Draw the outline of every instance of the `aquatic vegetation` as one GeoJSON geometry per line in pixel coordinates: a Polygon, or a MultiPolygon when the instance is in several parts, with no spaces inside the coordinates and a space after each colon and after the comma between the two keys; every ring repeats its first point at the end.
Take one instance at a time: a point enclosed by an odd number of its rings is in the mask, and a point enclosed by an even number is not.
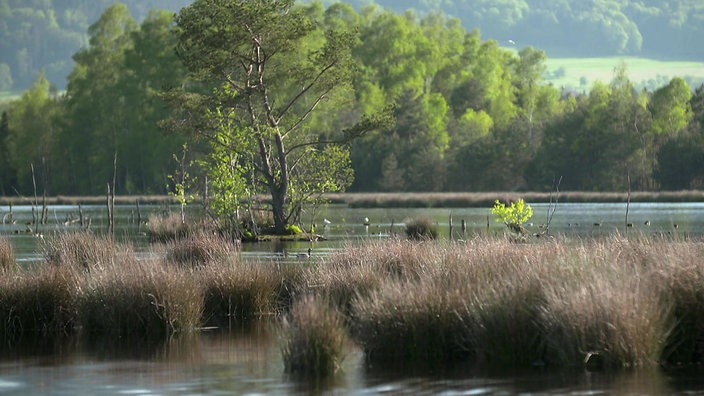
{"type": "Polygon", "coordinates": [[[146,232],[150,240],[158,242],[165,242],[185,237],[194,231],[194,226],[189,222],[184,220],[180,214],[175,214],[165,215],[167,216],[153,214],[149,216],[146,225],[146,232]]]}
{"type": "Polygon", "coordinates": [[[173,335],[198,331],[205,325],[228,328],[261,320],[285,321],[283,355],[289,373],[330,373],[338,367],[348,341],[360,347],[369,363],[412,366],[447,365],[464,362],[493,367],[582,366],[603,368],[644,367],[701,363],[704,352],[704,320],[700,315],[704,302],[704,244],[700,241],[631,235],[589,239],[546,238],[516,245],[509,237],[480,237],[460,242],[395,238],[352,244],[331,255],[301,263],[242,260],[229,242],[194,234],[183,250],[197,253],[174,253],[178,243],[167,244],[150,259],[137,259],[130,248],[92,234],[69,234],[51,239],[45,249],[48,264],[9,272],[0,281],[0,339],[8,344],[27,337],[51,338],[69,334],[84,334],[90,337],[167,339],[173,335]]]}
{"type": "Polygon", "coordinates": [[[347,335],[342,316],[329,304],[323,298],[311,296],[304,296],[293,304],[290,314],[285,318],[282,328],[282,355],[286,371],[290,373],[318,378],[332,375],[340,368],[345,352],[344,346],[347,339],[347,335]]]}
{"type": "Polygon", "coordinates": [[[405,232],[408,238],[416,240],[434,239],[438,237],[438,232],[437,225],[433,224],[431,219],[427,217],[418,217],[406,221],[406,225],[405,232]]]}
{"type": "Polygon", "coordinates": [[[57,266],[67,266],[71,268],[87,271],[104,266],[109,266],[118,254],[133,255],[132,251],[128,245],[120,245],[113,238],[106,235],[99,235],[88,232],[76,232],[74,233],[61,233],[47,240],[43,245],[43,254],[47,263],[57,266]]]}
{"type": "Polygon", "coordinates": [[[167,242],[165,248],[166,252],[165,257],[167,261],[182,266],[190,266],[194,267],[207,265],[212,263],[225,261],[237,252],[237,245],[232,241],[212,232],[204,231],[201,231],[178,237],[167,242]]]}
{"type": "Polygon", "coordinates": [[[12,244],[9,239],[4,237],[0,237],[0,272],[4,272],[4,273],[16,271],[18,267],[16,262],[14,248],[12,244]]]}

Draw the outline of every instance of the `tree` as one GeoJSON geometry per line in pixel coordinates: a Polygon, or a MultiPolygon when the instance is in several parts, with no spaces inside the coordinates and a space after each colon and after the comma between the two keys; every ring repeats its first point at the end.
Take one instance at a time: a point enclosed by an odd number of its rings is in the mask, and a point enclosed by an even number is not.
{"type": "Polygon", "coordinates": [[[7,147],[7,139],[10,133],[8,115],[6,111],[3,111],[0,117],[0,194],[7,195],[11,192],[16,183],[16,172],[11,165],[9,161],[9,153],[7,147]]]}
{"type": "MultiPolygon", "coordinates": [[[[327,145],[342,144],[390,122],[390,117],[386,113],[364,117],[356,124],[324,140],[319,139],[320,134],[307,128],[307,120],[315,111],[328,111],[333,114],[338,100],[348,95],[353,67],[351,50],[355,37],[352,31],[331,29],[323,32],[315,21],[291,0],[198,0],[181,10],[177,18],[178,54],[200,90],[174,91],[166,94],[180,112],[181,120],[174,118],[163,124],[167,127],[183,126],[185,122],[199,136],[215,144],[224,133],[232,144],[230,157],[254,172],[254,176],[245,176],[245,183],[255,189],[261,184],[270,196],[275,233],[283,234],[298,209],[290,202],[296,178],[308,172],[297,172],[298,166],[306,170],[317,166],[309,161],[316,151],[327,145]]],[[[211,166],[231,166],[227,160],[211,166]]]]}
{"type": "Polygon", "coordinates": [[[117,3],[105,11],[97,22],[90,26],[88,32],[90,36],[89,46],[76,53],[73,58],[76,64],[69,78],[67,92],[69,100],[69,127],[65,129],[62,138],[65,145],[63,149],[66,162],[64,170],[67,174],[63,177],[73,189],[85,194],[99,194],[103,192],[105,184],[113,178],[113,158],[118,154],[118,142],[126,132],[127,128],[125,121],[128,116],[125,96],[120,84],[124,68],[125,53],[132,45],[130,34],[138,28],[125,4],[117,3]]]}
{"type": "Polygon", "coordinates": [[[62,102],[57,99],[55,93],[51,91],[50,84],[42,72],[37,77],[31,89],[25,92],[20,99],[11,103],[8,113],[8,126],[9,130],[5,143],[10,166],[16,173],[18,191],[29,194],[32,190],[33,176],[38,184],[46,190],[49,186],[52,157],[51,149],[55,142],[57,131],[57,118],[62,110],[62,102]]]}

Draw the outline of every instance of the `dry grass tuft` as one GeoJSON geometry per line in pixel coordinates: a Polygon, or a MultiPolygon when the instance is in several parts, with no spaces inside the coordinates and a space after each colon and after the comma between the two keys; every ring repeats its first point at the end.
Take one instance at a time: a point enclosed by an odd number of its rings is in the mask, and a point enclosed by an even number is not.
{"type": "Polygon", "coordinates": [[[339,369],[344,356],[344,348],[347,337],[342,316],[323,299],[311,296],[305,296],[293,304],[289,319],[283,323],[283,337],[282,354],[286,371],[290,373],[319,378],[329,377],[339,369]]]}
{"type": "Polygon", "coordinates": [[[192,226],[187,222],[183,222],[180,214],[173,214],[162,216],[153,214],[149,216],[146,226],[146,231],[151,241],[160,242],[165,242],[180,238],[183,238],[190,234],[194,231],[192,226]]]}
{"type": "Polygon", "coordinates": [[[20,272],[8,274],[0,279],[0,338],[6,345],[25,339],[42,339],[59,338],[74,332],[79,310],[78,303],[81,291],[79,275],[72,268],[51,266],[44,266],[28,272],[20,272]]]}
{"type": "Polygon", "coordinates": [[[203,268],[197,273],[204,295],[204,322],[213,326],[225,326],[230,327],[235,324],[244,324],[262,316],[275,315],[279,310],[280,296],[286,280],[287,273],[274,266],[263,263],[242,262],[234,260],[220,262],[203,268]]]}
{"type": "Polygon", "coordinates": [[[86,271],[97,268],[111,266],[113,262],[119,254],[133,255],[130,246],[120,246],[112,237],[96,235],[88,232],[77,232],[75,233],[62,233],[45,243],[43,247],[43,253],[47,263],[57,266],[65,266],[86,271]]]}
{"type": "Polygon", "coordinates": [[[237,251],[237,245],[230,241],[216,234],[207,232],[197,232],[166,242],[166,260],[181,266],[190,267],[198,267],[225,261],[230,260],[237,251]]]}
{"type": "Polygon", "coordinates": [[[15,257],[14,247],[8,238],[0,237],[0,273],[6,273],[4,274],[15,272],[17,271],[18,267],[15,257]]]}
{"type": "Polygon", "coordinates": [[[114,265],[92,272],[86,282],[81,303],[81,318],[84,331],[93,337],[121,337],[147,339],[163,339],[173,334],[192,331],[201,325],[203,305],[203,293],[197,281],[190,272],[152,261],[139,261],[134,258],[125,258],[114,265]]]}

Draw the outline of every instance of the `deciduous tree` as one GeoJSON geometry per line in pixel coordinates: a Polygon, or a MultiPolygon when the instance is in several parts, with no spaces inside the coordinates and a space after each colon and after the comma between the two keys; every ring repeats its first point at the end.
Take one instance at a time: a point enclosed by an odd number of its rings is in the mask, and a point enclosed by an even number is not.
{"type": "MultiPolygon", "coordinates": [[[[336,100],[348,92],[353,66],[351,50],[355,37],[352,31],[330,29],[322,33],[317,22],[291,0],[197,0],[177,15],[178,53],[194,80],[200,84],[200,92],[172,92],[168,95],[182,113],[163,125],[170,127],[185,125],[201,137],[217,142],[216,136],[228,133],[234,152],[229,157],[240,163],[245,162],[255,173],[245,181],[254,188],[261,184],[270,197],[275,233],[284,233],[297,209],[291,201],[296,178],[310,172],[298,172],[298,167],[311,169],[321,165],[309,161],[326,145],[345,143],[387,122],[389,117],[365,117],[359,122],[322,140],[319,131],[309,130],[307,121],[314,111],[326,111],[334,117],[336,100]]],[[[344,189],[346,180],[332,180],[344,189]]],[[[230,162],[221,162],[220,166],[230,166],[230,162]]]]}

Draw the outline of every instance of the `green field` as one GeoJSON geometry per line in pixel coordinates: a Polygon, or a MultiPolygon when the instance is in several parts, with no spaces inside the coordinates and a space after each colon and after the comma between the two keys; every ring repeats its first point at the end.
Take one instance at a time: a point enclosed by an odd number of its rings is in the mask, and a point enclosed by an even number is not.
{"type": "Polygon", "coordinates": [[[630,80],[638,87],[645,87],[652,90],[665,84],[675,77],[685,78],[693,88],[704,83],[704,62],[678,61],[660,61],[651,59],[632,57],[605,57],[601,58],[548,58],[546,62],[547,72],[547,81],[558,87],[573,88],[579,91],[588,91],[595,81],[599,81],[607,83],[611,81],[614,75],[614,69],[622,63],[626,65],[627,74],[630,80]]]}

